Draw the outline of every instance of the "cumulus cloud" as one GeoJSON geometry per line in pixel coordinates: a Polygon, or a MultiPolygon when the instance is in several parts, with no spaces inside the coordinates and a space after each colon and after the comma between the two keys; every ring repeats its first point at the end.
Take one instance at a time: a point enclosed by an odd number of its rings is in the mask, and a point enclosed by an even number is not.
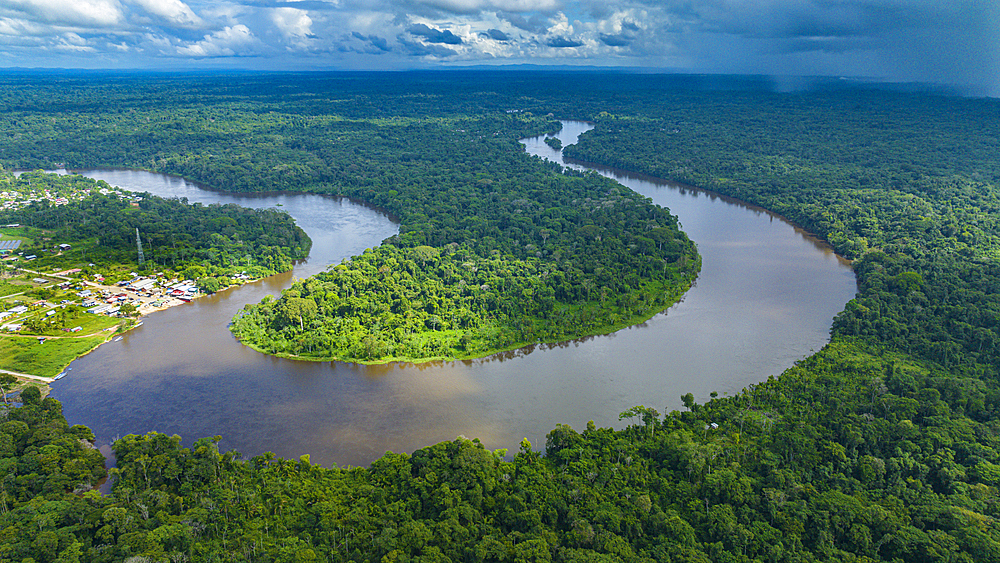
{"type": "Polygon", "coordinates": [[[386,39],[373,34],[367,36],[355,31],[356,32],[352,32],[352,36],[371,46],[377,51],[374,52],[383,52],[381,53],[392,51],[386,39]]]}
{"type": "Polygon", "coordinates": [[[271,20],[285,39],[297,47],[304,48],[308,46],[310,41],[314,37],[311,29],[313,22],[306,10],[287,7],[272,9],[271,16],[271,20]]]}
{"type": "Polygon", "coordinates": [[[70,2],[63,0],[4,0],[3,7],[15,12],[19,12],[31,20],[49,23],[65,24],[86,27],[116,27],[124,21],[124,15],[121,4],[116,0],[74,0],[70,2]]]}
{"type": "Polygon", "coordinates": [[[457,45],[462,44],[462,39],[454,34],[449,30],[441,30],[430,27],[424,24],[417,23],[412,25],[407,28],[407,32],[412,35],[422,37],[425,42],[432,43],[437,43],[453,45],[457,45]]]}
{"type": "MultiPolygon", "coordinates": [[[[993,0],[627,0],[611,3],[593,0],[224,0],[0,0],[0,44],[4,45],[4,60],[11,66],[71,66],[71,53],[82,53],[79,66],[92,66],[95,59],[86,48],[100,53],[109,66],[154,66],[168,58],[213,58],[257,56],[256,61],[274,60],[273,68],[288,68],[287,62],[308,59],[313,68],[365,67],[368,55],[379,55],[379,64],[394,69],[442,60],[469,62],[485,61],[518,63],[544,61],[601,65],[636,65],[702,72],[849,75],[981,85],[991,92],[1000,92],[1000,44],[995,23],[1000,20],[1000,2],[993,0]],[[39,52],[63,52],[64,58],[50,62],[39,52]],[[84,44],[64,35],[68,32],[79,34],[84,44]]],[[[235,67],[245,64],[245,57],[230,64],[235,67]]]]}
{"type": "Polygon", "coordinates": [[[497,41],[507,42],[511,39],[507,34],[502,31],[498,29],[490,29],[485,32],[483,32],[485,36],[497,41]]]}
{"type": "Polygon", "coordinates": [[[44,35],[48,33],[48,28],[44,26],[22,19],[10,18],[0,18],[0,36],[15,37],[31,37],[44,35]]]}
{"type": "Polygon", "coordinates": [[[416,57],[426,57],[442,59],[458,56],[458,52],[453,49],[437,44],[426,44],[415,41],[410,41],[400,36],[398,39],[400,43],[406,50],[408,55],[416,57]]]}
{"type": "Polygon", "coordinates": [[[87,44],[87,40],[73,32],[69,32],[63,34],[53,48],[59,51],[67,51],[79,53],[94,51],[94,48],[87,44]]]}
{"type": "Polygon", "coordinates": [[[549,21],[547,17],[541,14],[533,14],[527,18],[520,14],[497,12],[497,17],[508,22],[511,25],[524,31],[531,33],[544,33],[548,25],[549,21]]]}
{"type": "Polygon", "coordinates": [[[634,20],[638,18],[642,19],[647,14],[630,10],[616,12],[597,22],[598,38],[603,44],[613,47],[625,47],[631,45],[639,36],[642,30],[641,26],[634,20]]]}
{"type": "Polygon", "coordinates": [[[583,45],[583,42],[576,39],[572,39],[558,36],[547,39],[546,43],[548,46],[556,48],[568,48],[579,47],[583,45]]]}
{"type": "Polygon", "coordinates": [[[416,0],[417,4],[436,8],[453,13],[475,13],[487,10],[499,10],[518,13],[525,12],[545,12],[557,9],[559,4],[558,0],[416,0]]]}
{"type": "Polygon", "coordinates": [[[225,28],[209,35],[205,35],[204,39],[190,45],[181,46],[177,48],[177,53],[183,56],[200,58],[213,57],[245,56],[253,53],[253,48],[257,42],[256,37],[246,25],[240,24],[225,28]]]}
{"type": "Polygon", "coordinates": [[[184,28],[197,28],[205,26],[203,20],[198,16],[194,12],[189,6],[180,0],[131,0],[133,4],[137,5],[150,15],[153,16],[166,25],[184,28]]]}
{"type": "Polygon", "coordinates": [[[600,34],[600,41],[609,46],[616,47],[623,47],[629,45],[631,41],[628,37],[620,34],[616,35],[612,35],[600,34]]]}

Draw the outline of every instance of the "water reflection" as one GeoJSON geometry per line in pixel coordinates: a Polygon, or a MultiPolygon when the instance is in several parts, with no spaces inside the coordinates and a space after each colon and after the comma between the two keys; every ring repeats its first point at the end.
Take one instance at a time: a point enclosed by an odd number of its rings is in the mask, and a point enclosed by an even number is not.
{"type": "MultiPolygon", "coordinates": [[[[225,326],[242,307],[378,243],[398,230],[382,212],[345,200],[306,194],[237,195],[210,191],[179,178],[133,171],[98,170],[85,173],[125,188],[208,203],[235,203],[257,207],[279,206],[290,213],[315,241],[310,257],[291,272],[149,316],[143,327],[75,362],[71,374],[53,386],[70,422],[91,426],[104,446],[117,436],[154,430],[183,436],[186,444],[201,436],[223,435],[221,446],[254,455],[268,450],[292,459],[308,452],[314,462],[363,465],[389,451],[408,451],[461,435],[480,438],[488,447],[516,449],[523,436],[539,446],[557,422],[583,428],[591,418],[599,425],[618,425],[617,414],[638,403],[664,410],[680,407],[679,395],[690,392],[703,399],[712,391],[731,392],[779,372],[826,342],[832,317],[856,291],[849,266],[803,232],[761,210],[681,186],[670,186],[641,177],[620,176],[620,181],[675,212],[703,255],[703,275],[679,305],[643,324],[611,335],[516,350],[479,360],[374,366],[281,359],[256,353],[235,341],[225,326]]],[[[560,157],[538,138],[525,141],[529,153],[560,157]]],[[[569,123],[559,137],[570,145],[586,125],[569,123]]]]}

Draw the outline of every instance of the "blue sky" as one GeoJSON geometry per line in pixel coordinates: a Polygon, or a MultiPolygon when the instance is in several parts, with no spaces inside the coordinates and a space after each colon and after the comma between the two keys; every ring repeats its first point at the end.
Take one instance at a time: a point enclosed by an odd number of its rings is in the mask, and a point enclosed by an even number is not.
{"type": "Polygon", "coordinates": [[[601,0],[236,0],[232,1],[168,0],[0,0],[0,67],[307,70],[314,69],[400,69],[492,64],[544,64],[641,67],[683,72],[867,77],[881,80],[937,82],[960,86],[973,93],[1000,95],[1000,3],[996,0],[631,0],[613,3],[601,0]]]}

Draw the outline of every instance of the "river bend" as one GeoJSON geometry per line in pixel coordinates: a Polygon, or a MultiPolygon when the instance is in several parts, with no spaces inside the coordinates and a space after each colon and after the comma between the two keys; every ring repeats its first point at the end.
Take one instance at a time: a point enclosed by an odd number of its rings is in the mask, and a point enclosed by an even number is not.
{"type": "MultiPolygon", "coordinates": [[[[257,207],[279,206],[289,212],[314,241],[310,258],[289,272],[147,316],[142,327],[74,362],[68,376],[52,385],[54,396],[62,401],[68,422],[92,427],[104,452],[115,437],[154,430],[183,436],[185,445],[200,437],[222,435],[221,447],[252,455],[270,451],[291,459],[305,453],[321,465],[366,465],[387,451],[406,452],[460,435],[480,438],[487,447],[516,449],[523,436],[543,448],[545,434],[560,422],[582,430],[589,419],[601,426],[619,426],[618,413],[639,403],[666,411],[680,407],[679,396],[690,391],[702,401],[712,391],[733,394],[749,384],[777,374],[828,342],[832,318],[856,292],[856,281],[849,265],[828,247],[773,214],[708,193],[609,170],[600,171],[672,210],[703,256],[702,274],[680,303],[646,323],[606,336],[552,346],[534,347],[475,361],[374,366],[281,359],[260,354],[238,343],[227,330],[228,321],[245,304],[279,292],[295,279],[310,276],[397,233],[397,226],[376,210],[342,199],[306,194],[230,194],[205,189],[177,177],[127,170],[86,170],[81,173],[128,189],[205,203],[233,203],[257,207]]],[[[560,155],[543,143],[544,136],[522,141],[529,153],[561,161],[560,155]]],[[[558,136],[566,146],[590,126],[567,121],[558,136]]]]}

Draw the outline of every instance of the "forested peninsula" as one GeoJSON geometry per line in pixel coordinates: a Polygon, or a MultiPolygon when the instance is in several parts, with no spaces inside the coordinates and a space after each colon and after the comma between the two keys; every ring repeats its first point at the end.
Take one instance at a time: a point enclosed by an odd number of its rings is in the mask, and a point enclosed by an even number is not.
{"type": "Polygon", "coordinates": [[[677,301],[697,275],[699,262],[693,243],[679,230],[676,217],[616,183],[595,174],[571,175],[526,158],[506,143],[471,143],[432,131],[408,132],[409,141],[428,148],[416,164],[398,167],[388,162],[383,173],[394,179],[376,188],[345,190],[382,203],[402,217],[401,234],[308,280],[297,282],[277,299],[249,307],[233,321],[232,331],[245,343],[263,351],[302,358],[365,361],[448,359],[478,357],[532,343],[557,341],[610,332],[643,321],[677,301]]]}
{"type": "MultiPolygon", "coordinates": [[[[229,560],[254,561],[433,561],[920,562],[1000,561],[1000,391],[997,328],[1000,324],[997,139],[1000,104],[993,101],[837,85],[804,92],[774,93],[766,80],[585,74],[465,76],[455,73],[386,78],[348,75],[304,82],[300,76],[160,79],[172,85],[123,80],[97,89],[112,96],[143,95],[157,101],[144,107],[88,94],[92,85],[54,86],[36,78],[8,79],[0,119],[12,134],[0,142],[5,165],[28,159],[135,165],[187,161],[205,165],[206,177],[232,165],[270,175],[300,174],[318,191],[330,171],[375,175],[380,168],[360,150],[340,169],[302,155],[301,167],[278,170],[266,152],[222,148],[212,156],[183,156],[240,97],[261,117],[244,128],[280,119],[271,104],[300,104],[300,109],[341,103],[346,112],[434,117],[465,106],[496,122],[516,122],[506,110],[592,119],[598,126],[567,152],[579,158],[623,166],[713,189],[782,213],[827,239],[856,263],[860,294],[834,321],[832,342],[820,352],[733,397],[682,397],[683,410],[667,397],[636,398],[636,403],[668,402],[668,414],[642,405],[622,413],[625,429],[556,427],[547,437],[544,457],[527,441],[513,457],[463,437],[405,454],[388,453],[366,468],[322,468],[310,463],[219,451],[217,438],[205,438],[183,448],[180,438],[154,433],[117,440],[114,494],[84,493],[103,474],[86,429],[66,425],[58,401],[30,396],[0,424],[2,558],[11,561],[229,560]],[[205,115],[201,126],[178,122],[132,137],[134,150],[116,154],[106,124],[151,122],[171,95],[184,97],[180,115],[205,115]],[[74,107],[44,112],[29,100],[33,91],[74,107]],[[58,149],[87,134],[93,139],[70,156],[58,149]],[[224,82],[228,100],[213,105],[210,91],[224,82]]],[[[489,141],[496,129],[474,130],[467,121],[453,125],[468,143],[489,141]]],[[[397,152],[380,155],[387,163],[418,159],[424,148],[400,144],[397,152]]],[[[346,123],[337,135],[350,139],[349,126],[362,130],[375,148],[388,130],[346,123]]],[[[271,136],[275,153],[305,150],[288,136],[271,136]]],[[[369,200],[388,208],[395,194],[373,188],[369,200]]]]}

